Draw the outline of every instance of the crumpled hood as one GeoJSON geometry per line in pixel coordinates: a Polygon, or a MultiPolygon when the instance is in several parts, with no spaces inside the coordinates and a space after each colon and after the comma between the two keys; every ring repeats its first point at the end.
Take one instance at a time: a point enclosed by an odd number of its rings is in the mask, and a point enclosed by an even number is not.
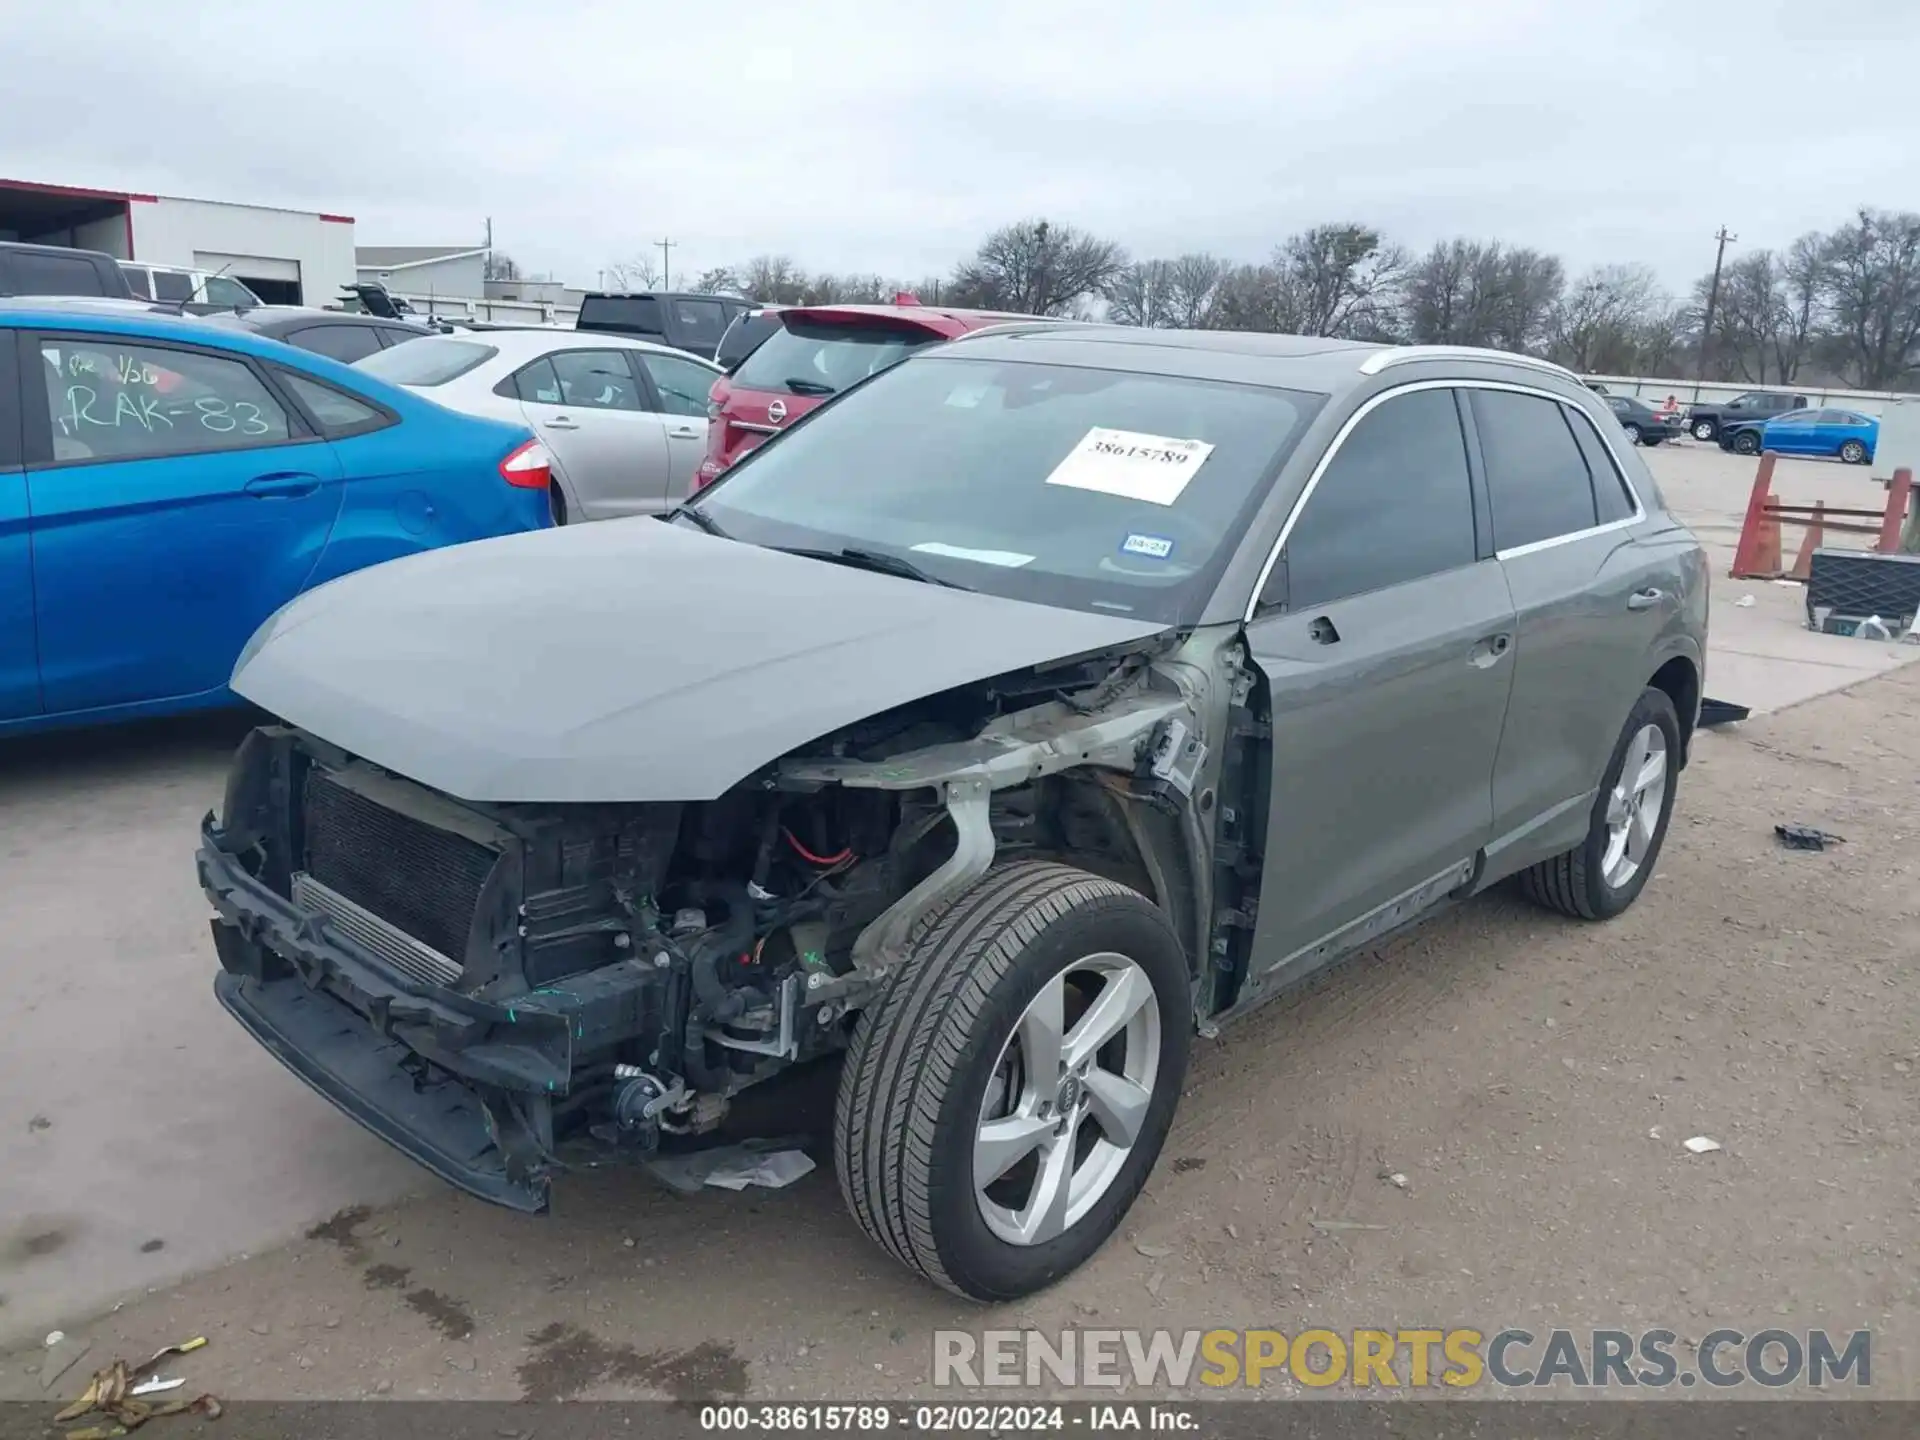
{"type": "Polygon", "coordinates": [[[237,664],[231,686],[241,697],[335,745],[435,789],[473,801],[695,801],[713,798],[773,759],[844,725],[950,687],[1142,639],[1166,629],[1161,623],[1066,610],[961,591],[779,553],[646,518],[589,524],[456,546],[386,563],[337,580],[293,601],[261,626],[237,664]]]}

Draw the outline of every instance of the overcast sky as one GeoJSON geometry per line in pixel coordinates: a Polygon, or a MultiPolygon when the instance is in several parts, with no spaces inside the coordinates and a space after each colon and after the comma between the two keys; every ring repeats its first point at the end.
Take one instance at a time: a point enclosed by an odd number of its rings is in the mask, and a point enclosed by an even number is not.
{"type": "Polygon", "coordinates": [[[1920,53],[1920,0],[1259,0],[699,0],[519,0],[289,0],[137,6],[106,0],[0,3],[0,163],[9,177],[354,214],[359,244],[479,243],[490,214],[497,244],[532,269],[591,286],[600,267],[668,236],[676,272],[773,251],[815,268],[917,278],[948,269],[997,223],[1042,214],[1115,238],[1141,257],[1201,248],[1254,260],[1288,232],[1326,220],[1363,219],[1415,248],[1451,234],[1501,238],[1560,252],[1573,270],[1608,260],[1645,260],[1677,291],[1710,265],[1720,223],[1748,250],[1841,222],[1858,203],[1920,210],[1920,123],[1911,70],[1920,53]]]}

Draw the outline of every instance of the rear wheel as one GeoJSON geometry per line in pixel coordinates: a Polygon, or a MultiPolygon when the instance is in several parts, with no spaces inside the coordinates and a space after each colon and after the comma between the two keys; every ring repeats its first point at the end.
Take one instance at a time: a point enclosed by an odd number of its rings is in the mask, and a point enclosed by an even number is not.
{"type": "Polygon", "coordinates": [[[551,516],[554,526],[563,526],[568,523],[569,513],[565,493],[556,482],[549,486],[551,516]]]}
{"type": "Polygon", "coordinates": [[[1642,443],[1642,431],[1637,424],[1629,422],[1623,426],[1625,435],[1629,443],[1633,445],[1638,445],[1642,443]]]}
{"type": "Polygon", "coordinates": [[[1068,866],[1026,861],[993,871],[924,923],[885,994],[860,1017],[842,1076],[835,1125],[836,1167],[844,1199],[867,1234],[897,1259],[949,1290],[980,1300],[1011,1300],[1049,1285],[1083,1263],[1116,1229],[1147,1178],[1166,1136],[1185,1071],[1191,1032],[1190,981],[1182,948],[1163,913],[1137,891],[1068,866]]]}
{"type": "Polygon", "coordinates": [[[1758,453],[1761,447],[1760,438],[1752,431],[1748,430],[1739,432],[1732,437],[1731,448],[1738,454],[1750,456],[1758,453]]]}
{"type": "Polygon", "coordinates": [[[1861,464],[1866,463],[1868,457],[1866,447],[1862,442],[1855,440],[1849,440],[1840,447],[1839,456],[1843,462],[1851,464],[1861,464]]]}
{"type": "Polygon", "coordinates": [[[1691,433],[1695,439],[1704,442],[1716,439],[1717,430],[1715,424],[1709,420],[1703,419],[1694,422],[1691,428],[1691,433]]]}
{"type": "Polygon", "coordinates": [[[1591,811],[1589,832],[1582,843],[1521,873],[1521,889],[1534,901],[1569,916],[1593,920],[1611,918],[1629,908],[1646,884],[1663,844],[1675,797],[1681,739],[1678,717],[1669,695],[1651,686],[1640,695],[1617,742],[1591,811]]]}

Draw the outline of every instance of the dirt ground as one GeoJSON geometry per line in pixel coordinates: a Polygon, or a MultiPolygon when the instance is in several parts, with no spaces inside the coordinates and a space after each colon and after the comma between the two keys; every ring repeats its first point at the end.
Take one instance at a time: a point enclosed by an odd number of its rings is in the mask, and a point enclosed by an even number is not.
{"type": "MultiPolygon", "coordinates": [[[[835,1398],[925,1395],[934,1328],[1107,1326],[1224,1327],[1669,1327],[1693,1343],[1718,1326],[1871,1329],[1877,1397],[1920,1397],[1920,1155],[1912,1123],[1920,1097],[1920,775],[1911,740],[1920,684],[1917,666],[1699,740],[1658,874],[1637,908],[1604,928],[1561,921],[1497,893],[1344,965],[1199,1048],[1165,1155],[1123,1232],[1079,1274],[1022,1305],[981,1310],[930,1289],[887,1262],[843,1213],[820,1141],[822,1167],[785,1192],[675,1196],[640,1174],[598,1174],[563,1181],[552,1217],[527,1220],[445,1193],[340,1215],[302,1240],[219,1268],[71,1329],[94,1346],[60,1390],[97,1365],[200,1333],[212,1343],[174,1371],[223,1396],[268,1398],[629,1396],[835,1398]],[[1787,852],[1771,833],[1779,821],[1805,822],[1847,837],[1827,853],[1787,852]],[[1702,1134],[1725,1149],[1694,1157],[1680,1143],[1702,1134]]],[[[0,1358],[0,1399],[43,1399],[37,1345],[0,1358]]],[[[0,1241],[0,1290],[25,1267],[61,1263],[18,1233],[0,1241]]],[[[793,1096],[793,1121],[825,1136],[832,1075],[793,1096]]],[[[248,1153],[216,1147],[202,1172],[211,1192],[246,1174],[248,1153]]]]}

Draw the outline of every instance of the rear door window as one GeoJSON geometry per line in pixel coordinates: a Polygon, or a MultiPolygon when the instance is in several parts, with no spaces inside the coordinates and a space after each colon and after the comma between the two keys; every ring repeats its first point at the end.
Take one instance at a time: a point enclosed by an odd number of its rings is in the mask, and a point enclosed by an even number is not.
{"type": "Polygon", "coordinates": [[[194,298],[194,285],[190,276],[171,271],[153,271],[152,276],[155,300],[176,303],[186,303],[194,298]]]}
{"type": "Polygon", "coordinates": [[[1476,389],[1469,392],[1485,466],[1495,550],[1505,551],[1589,529],[1597,523],[1594,491],[1587,465],[1559,401],[1515,392],[1476,389]]]}
{"type": "Polygon", "coordinates": [[[1405,583],[1476,562],[1472,492],[1463,434],[1452,390],[1436,389],[1392,396],[1366,415],[1348,436],[1322,474],[1285,547],[1285,604],[1293,611],[1405,583]]]}
{"type": "Polygon", "coordinates": [[[253,293],[237,281],[225,276],[216,275],[208,278],[204,285],[203,298],[213,304],[238,308],[249,308],[261,303],[253,293]]]}
{"type": "Polygon", "coordinates": [[[121,269],[134,296],[141,299],[153,299],[149,273],[142,268],[123,265],[121,269]]]}
{"type": "Polygon", "coordinates": [[[940,337],[920,327],[793,319],[786,321],[744,360],[736,374],[736,384],[747,389],[811,396],[833,395],[903,359],[913,351],[935,341],[940,337]]]}
{"type": "Polygon", "coordinates": [[[637,411],[641,409],[638,384],[621,351],[604,350],[562,350],[547,357],[560,388],[562,403],[581,408],[637,411]]]}
{"type": "Polygon", "coordinates": [[[670,302],[674,316],[673,337],[677,343],[692,349],[712,353],[717,347],[727,325],[727,312],[722,302],[715,300],[693,299],[676,299],[670,302]]]}
{"type": "Polygon", "coordinates": [[[240,360],[194,351],[128,343],[106,338],[64,336],[43,338],[40,343],[56,462],[131,460],[284,443],[295,436],[289,415],[251,368],[240,360]]]}

